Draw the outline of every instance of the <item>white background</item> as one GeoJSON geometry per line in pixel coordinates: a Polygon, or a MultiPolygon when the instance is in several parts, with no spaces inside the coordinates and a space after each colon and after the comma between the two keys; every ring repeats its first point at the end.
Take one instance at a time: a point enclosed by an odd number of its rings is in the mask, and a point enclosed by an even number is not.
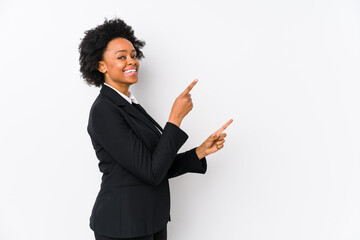
{"type": "Polygon", "coordinates": [[[204,175],[190,174],[171,180],[172,208],[172,221],[168,225],[169,240],[211,240],[226,239],[264,240],[360,239],[360,108],[360,1],[332,0],[176,1],[9,1],[1,0],[0,5],[1,132],[0,205],[0,240],[38,240],[93,239],[93,233],[88,226],[90,213],[99,187],[101,176],[97,166],[97,160],[86,130],[90,107],[100,89],[87,86],[79,74],[78,46],[85,31],[102,23],[105,18],[120,17],[135,29],[136,36],[148,43],[143,50],[146,57],[141,63],[139,82],[130,89],[144,107],[163,127],[167,121],[173,101],[196,77],[199,81],[192,91],[194,107],[180,126],[190,136],[180,152],[199,145],[230,118],[235,119],[227,130],[226,144],[222,150],[208,157],[208,172],[204,175]]]}

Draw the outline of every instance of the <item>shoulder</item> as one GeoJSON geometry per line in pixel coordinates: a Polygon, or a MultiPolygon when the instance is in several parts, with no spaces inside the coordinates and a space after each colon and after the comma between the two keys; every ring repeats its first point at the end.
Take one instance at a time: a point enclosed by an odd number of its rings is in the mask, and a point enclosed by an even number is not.
{"type": "Polygon", "coordinates": [[[101,119],[114,116],[120,116],[120,107],[116,105],[112,100],[101,94],[99,94],[92,105],[90,109],[89,118],[89,120],[100,119],[101,119]]]}
{"type": "Polygon", "coordinates": [[[103,134],[107,133],[111,135],[112,132],[117,132],[116,128],[117,129],[123,129],[124,127],[128,127],[127,123],[121,108],[109,99],[103,96],[99,95],[94,102],[90,110],[88,122],[88,130],[89,134],[93,136],[97,139],[103,134]]]}
{"type": "Polygon", "coordinates": [[[113,102],[108,98],[100,93],[95,100],[92,105],[90,110],[90,114],[95,112],[95,113],[100,111],[107,110],[113,110],[117,108],[116,104],[113,102]]]}

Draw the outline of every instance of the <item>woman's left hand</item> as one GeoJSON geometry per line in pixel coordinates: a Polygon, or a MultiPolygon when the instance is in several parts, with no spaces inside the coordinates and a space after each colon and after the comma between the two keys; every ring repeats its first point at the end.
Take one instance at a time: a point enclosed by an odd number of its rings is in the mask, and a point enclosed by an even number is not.
{"type": "Polygon", "coordinates": [[[233,121],[233,119],[230,119],[227,123],[214,133],[205,140],[200,146],[196,148],[196,153],[199,159],[201,159],[211,154],[216,152],[222,148],[223,148],[225,140],[224,138],[226,137],[226,133],[222,133],[233,121]]]}

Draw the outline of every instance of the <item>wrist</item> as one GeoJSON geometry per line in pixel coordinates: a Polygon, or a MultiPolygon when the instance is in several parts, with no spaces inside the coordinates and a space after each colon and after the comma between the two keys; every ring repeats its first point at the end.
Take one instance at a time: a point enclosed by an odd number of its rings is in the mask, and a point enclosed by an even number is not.
{"type": "Polygon", "coordinates": [[[205,150],[200,146],[196,148],[196,152],[197,156],[199,159],[200,160],[205,157],[206,157],[205,150]]]}
{"type": "Polygon", "coordinates": [[[179,127],[180,127],[181,121],[180,119],[169,118],[168,121],[169,122],[174,124],[178,126],[179,127]]]}

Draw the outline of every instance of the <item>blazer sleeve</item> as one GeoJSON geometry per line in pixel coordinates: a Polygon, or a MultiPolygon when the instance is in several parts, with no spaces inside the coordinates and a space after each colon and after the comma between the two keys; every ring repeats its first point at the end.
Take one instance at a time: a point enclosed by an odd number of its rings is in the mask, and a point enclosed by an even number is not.
{"type": "Polygon", "coordinates": [[[207,165],[206,158],[199,159],[197,155],[196,154],[196,148],[194,148],[190,150],[182,153],[177,154],[174,161],[171,166],[168,172],[168,178],[173,178],[189,172],[195,173],[199,173],[203,174],[205,173],[207,169],[207,165]]]}
{"type": "Polygon", "coordinates": [[[159,185],[167,175],[169,169],[176,158],[178,151],[188,138],[188,135],[176,125],[169,122],[166,123],[164,130],[155,149],[151,152],[143,143],[133,131],[128,124],[115,105],[109,104],[98,104],[93,107],[89,120],[89,125],[95,138],[110,155],[115,161],[135,176],[143,181],[152,185],[159,185]]]}

